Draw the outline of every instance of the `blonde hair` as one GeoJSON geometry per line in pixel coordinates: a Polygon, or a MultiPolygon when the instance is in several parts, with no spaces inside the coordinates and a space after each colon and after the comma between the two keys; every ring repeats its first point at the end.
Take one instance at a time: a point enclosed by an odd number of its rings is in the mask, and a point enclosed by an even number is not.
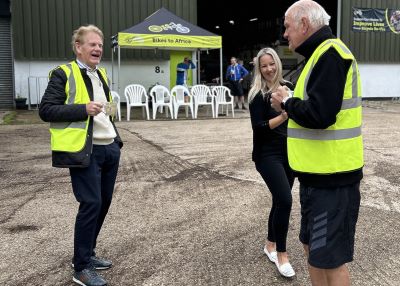
{"type": "Polygon", "coordinates": [[[285,16],[285,18],[288,14],[290,12],[296,24],[300,23],[302,17],[305,17],[309,19],[311,25],[314,29],[318,29],[324,26],[329,24],[331,17],[325,10],[321,5],[314,1],[308,0],[299,0],[287,9],[285,16]]]}
{"type": "Polygon", "coordinates": [[[249,92],[249,101],[250,103],[261,90],[264,95],[269,92],[276,90],[282,83],[287,82],[283,79],[282,72],[282,64],[280,59],[278,55],[274,49],[268,47],[260,50],[255,58],[254,65],[252,86],[249,92]],[[273,79],[271,86],[267,86],[267,82],[264,78],[261,73],[260,66],[260,58],[265,55],[270,55],[275,63],[276,68],[276,72],[273,79]]]}
{"type": "Polygon", "coordinates": [[[72,39],[71,43],[72,47],[74,53],[77,54],[76,48],[75,45],[78,41],[78,43],[83,43],[85,35],[89,33],[89,32],[93,32],[99,35],[102,39],[104,42],[104,36],[102,32],[97,26],[93,25],[88,25],[86,26],[82,26],[77,29],[73,32],[72,39]]]}

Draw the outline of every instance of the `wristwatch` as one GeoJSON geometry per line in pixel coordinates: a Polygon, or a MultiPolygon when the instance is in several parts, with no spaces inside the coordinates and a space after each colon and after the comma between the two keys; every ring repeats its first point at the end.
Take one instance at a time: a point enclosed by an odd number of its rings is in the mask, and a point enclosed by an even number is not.
{"type": "Polygon", "coordinates": [[[284,110],[285,110],[285,105],[286,101],[291,97],[286,97],[282,100],[281,105],[281,109],[284,110]]]}

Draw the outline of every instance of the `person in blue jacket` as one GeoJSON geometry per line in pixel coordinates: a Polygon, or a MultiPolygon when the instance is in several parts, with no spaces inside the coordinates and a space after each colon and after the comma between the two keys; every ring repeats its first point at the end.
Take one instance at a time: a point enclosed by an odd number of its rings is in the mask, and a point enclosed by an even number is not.
{"type": "Polygon", "coordinates": [[[176,84],[179,85],[187,85],[188,75],[188,70],[191,69],[195,69],[196,67],[194,63],[187,57],[185,57],[183,62],[179,63],[177,66],[177,73],[176,84]]]}
{"type": "Polygon", "coordinates": [[[226,79],[230,82],[232,91],[232,95],[234,96],[235,100],[235,109],[240,109],[238,104],[239,98],[242,105],[242,109],[245,110],[246,108],[244,104],[244,94],[243,89],[241,83],[243,79],[249,72],[241,65],[237,63],[237,59],[233,56],[230,61],[231,63],[232,64],[228,66],[226,73],[226,79]]]}

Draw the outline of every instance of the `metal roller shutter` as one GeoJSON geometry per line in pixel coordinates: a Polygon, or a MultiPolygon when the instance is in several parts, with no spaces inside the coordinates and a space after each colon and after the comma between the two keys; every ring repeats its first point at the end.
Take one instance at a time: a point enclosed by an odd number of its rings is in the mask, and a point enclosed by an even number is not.
{"type": "Polygon", "coordinates": [[[0,17],[0,68],[0,109],[10,109],[14,107],[13,100],[13,79],[12,58],[11,45],[10,18],[6,18],[0,17]]]}

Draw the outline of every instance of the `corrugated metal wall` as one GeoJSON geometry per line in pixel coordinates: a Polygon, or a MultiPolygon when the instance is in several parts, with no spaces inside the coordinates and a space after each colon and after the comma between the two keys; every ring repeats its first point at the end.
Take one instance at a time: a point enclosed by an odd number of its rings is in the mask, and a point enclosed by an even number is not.
{"type": "MultiPolygon", "coordinates": [[[[111,59],[110,42],[110,37],[121,31],[141,22],[148,16],[163,6],[183,19],[195,24],[197,23],[197,0],[56,0],[12,0],[12,24],[14,33],[13,38],[15,59],[26,60],[56,60],[73,58],[70,42],[73,30],[82,25],[89,24],[96,24],[103,32],[105,37],[104,59],[111,59]]],[[[123,50],[122,57],[141,59],[165,58],[169,53],[161,51],[156,53],[152,50],[123,50]]]]}
{"type": "Polygon", "coordinates": [[[359,62],[400,63],[400,34],[396,34],[392,32],[353,32],[352,27],[353,13],[352,8],[354,7],[361,8],[400,9],[400,0],[339,0],[342,2],[341,31],[341,38],[350,48],[359,62]]]}

